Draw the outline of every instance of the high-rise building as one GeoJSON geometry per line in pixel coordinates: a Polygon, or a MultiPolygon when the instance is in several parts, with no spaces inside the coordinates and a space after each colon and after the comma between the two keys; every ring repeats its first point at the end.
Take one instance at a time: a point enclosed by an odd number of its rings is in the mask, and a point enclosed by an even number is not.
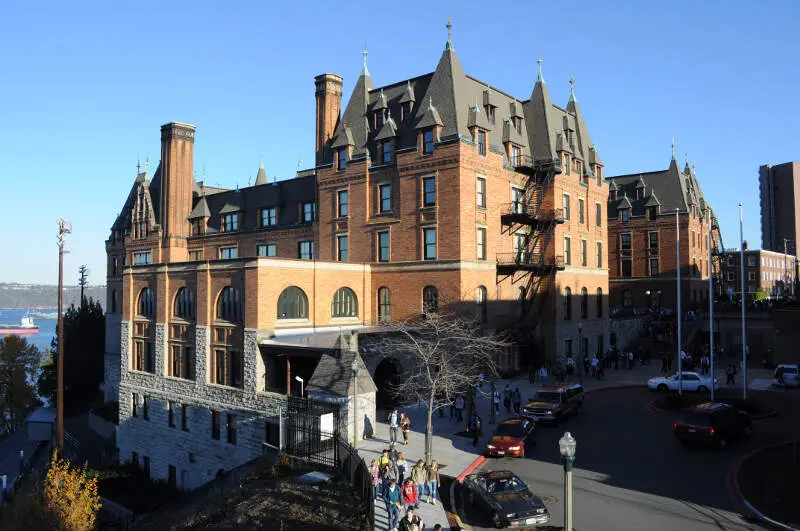
{"type": "Polygon", "coordinates": [[[759,169],[759,180],[761,213],[762,249],[779,253],[787,253],[795,256],[800,234],[800,162],[788,162],[783,164],[773,165],[762,165],[759,169]]]}

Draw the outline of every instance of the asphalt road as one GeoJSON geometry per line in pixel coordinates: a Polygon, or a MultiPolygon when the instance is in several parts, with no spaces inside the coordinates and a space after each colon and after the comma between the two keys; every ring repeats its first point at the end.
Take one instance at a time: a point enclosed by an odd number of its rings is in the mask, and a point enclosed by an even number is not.
{"type": "MultiPolygon", "coordinates": [[[[698,531],[764,529],[760,524],[744,519],[732,497],[731,474],[736,462],[752,450],[800,436],[800,393],[761,392],[758,397],[779,409],[780,417],[754,422],[754,437],[731,446],[722,452],[682,446],[672,435],[673,416],[651,412],[644,406],[656,396],[643,389],[605,390],[589,395],[583,412],[555,427],[538,427],[535,447],[528,457],[521,459],[508,458],[487,460],[484,469],[508,469],[518,474],[534,492],[542,497],[551,513],[553,525],[563,525],[563,468],[560,462],[557,440],[568,430],[577,440],[576,462],[573,474],[574,490],[574,528],[578,531],[607,530],[694,530],[698,531]]],[[[492,529],[485,517],[465,504],[463,517],[474,529],[492,529]]]]}

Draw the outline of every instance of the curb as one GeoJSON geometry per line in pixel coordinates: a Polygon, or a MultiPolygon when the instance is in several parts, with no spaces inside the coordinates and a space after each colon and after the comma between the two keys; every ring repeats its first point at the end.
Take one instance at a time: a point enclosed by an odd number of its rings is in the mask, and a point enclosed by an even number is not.
{"type": "Polygon", "coordinates": [[[481,466],[486,461],[486,457],[480,454],[475,460],[454,479],[450,486],[450,501],[453,509],[452,513],[455,517],[458,525],[462,530],[468,531],[472,530],[470,526],[463,523],[459,510],[458,503],[455,494],[456,485],[462,483],[465,477],[481,466]]]}
{"type": "Polygon", "coordinates": [[[787,441],[782,443],[773,445],[752,451],[737,461],[731,468],[729,475],[730,486],[732,493],[736,498],[734,502],[743,506],[757,519],[774,527],[787,531],[799,531],[798,529],[772,519],[760,511],[744,497],[739,484],[739,473],[744,463],[757,453],[793,443],[795,441],[787,441]]]}

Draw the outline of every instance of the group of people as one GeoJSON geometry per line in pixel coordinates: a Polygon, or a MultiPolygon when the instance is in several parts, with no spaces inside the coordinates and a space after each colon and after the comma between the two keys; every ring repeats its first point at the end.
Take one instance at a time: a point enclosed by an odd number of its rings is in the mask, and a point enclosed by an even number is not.
{"type": "Polygon", "coordinates": [[[438,491],[439,479],[439,466],[437,460],[432,460],[429,465],[421,458],[411,467],[402,453],[396,450],[396,443],[392,442],[389,449],[385,449],[380,457],[372,460],[369,471],[372,479],[374,497],[385,502],[389,520],[389,529],[403,531],[424,531],[424,524],[415,511],[424,497],[428,503],[435,505],[440,500],[438,491]],[[404,517],[400,518],[401,512],[405,512],[404,517]]]}
{"type": "Polygon", "coordinates": [[[390,431],[390,441],[393,445],[397,443],[397,433],[399,429],[402,433],[404,445],[408,445],[408,435],[411,429],[411,419],[404,413],[398,413],[398,409],[393,409],[388,418],[390,431]]]}

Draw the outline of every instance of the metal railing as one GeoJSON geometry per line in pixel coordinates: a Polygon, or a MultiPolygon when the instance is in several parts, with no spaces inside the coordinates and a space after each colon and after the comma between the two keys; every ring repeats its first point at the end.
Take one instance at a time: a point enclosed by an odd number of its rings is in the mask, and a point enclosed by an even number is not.
{"type": "Polygon", "coordinates": [[[538,266],[546,267],[548,266],[563,267],[565,264],[563,255],[552,255],[542,252],[519,251],[511,253],[498,253],[496,256],[497,263],[501,265],[538,266]]]}
{"type": "Polygon", "coordinates": [[[516,201],[504,204],[501,210],[501,215],[517,215],[534,217],[540,221],[549,221],[564,222],[564,212],[563,208],[547,209],[528,204],[520,201],[516,201]]]}

